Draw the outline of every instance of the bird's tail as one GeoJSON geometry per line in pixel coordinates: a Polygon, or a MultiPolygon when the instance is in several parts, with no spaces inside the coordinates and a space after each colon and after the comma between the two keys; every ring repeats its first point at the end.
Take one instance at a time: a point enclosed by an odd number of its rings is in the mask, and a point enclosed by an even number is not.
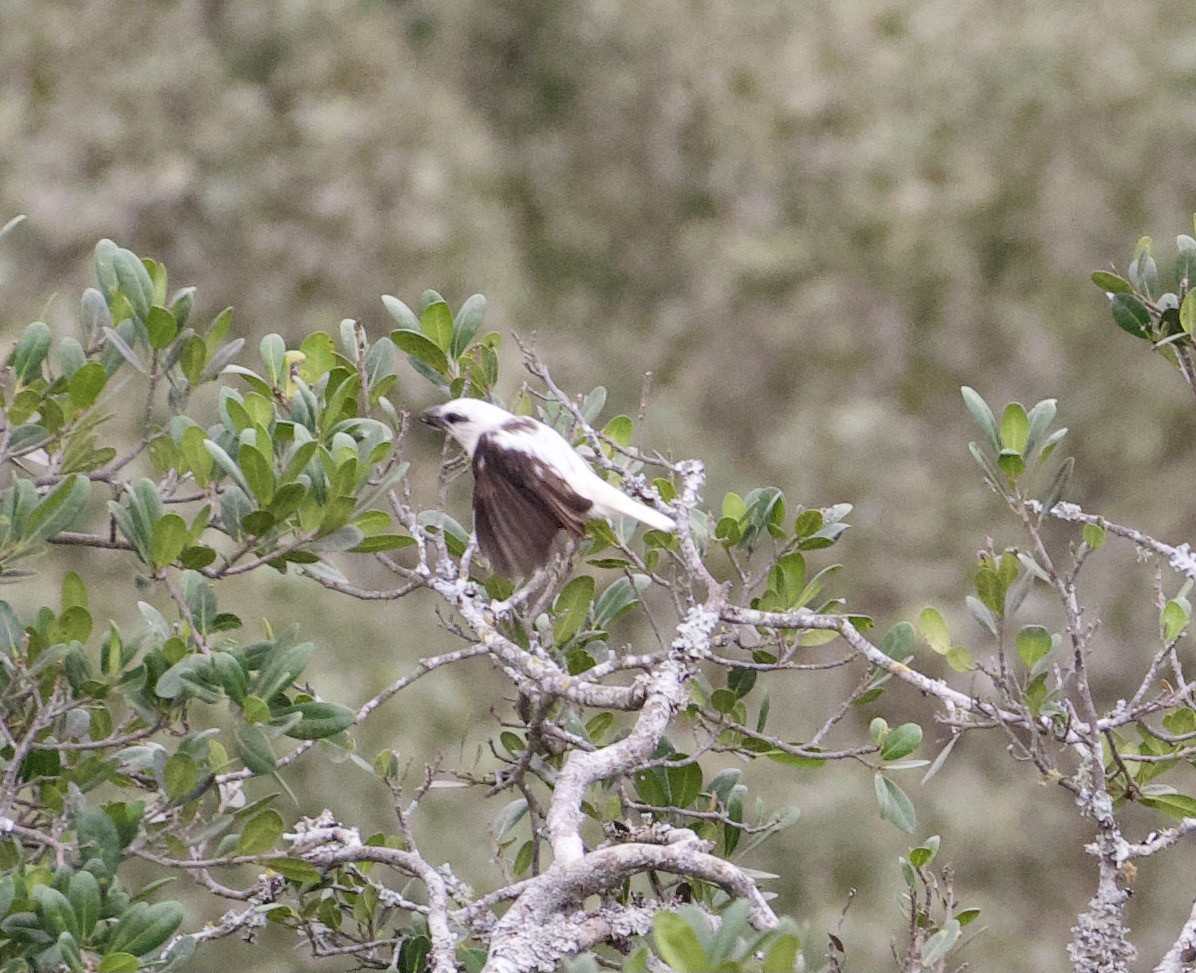
{"type": "Polygon", "coordinates": [[[644,504],[628,496],[618,489],[608,483],[602,483],[607,488],[596,506],[603,508],[596,512],[609,516],[614,515],[631,517],[654,529],[665,531],[675,531],[676,524],[673,518],[644,504]]]}

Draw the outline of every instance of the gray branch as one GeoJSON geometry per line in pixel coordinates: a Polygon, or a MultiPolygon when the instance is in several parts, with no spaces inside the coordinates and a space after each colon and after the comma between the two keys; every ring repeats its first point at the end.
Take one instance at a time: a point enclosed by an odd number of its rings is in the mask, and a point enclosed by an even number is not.
{"type": "Polygon", "coordinates": [[[546,824],[556,863],[565,864],[581,859],[584,854],[584,844],[580,833],[585,817],[582,805],[590,786],[597,782],[632,772],[649,760],[664,734],[674,714],[686,699],[685,681],[690,677],[684,664],[675,659],[669,659],[651,677],[647,696],[633,729],[625,738],[611,745],[589,752],[577,748],[571,752],[558,778],[547,816],[546,824]]]}
{"type": "Polygon", "coordinates": [[[1183,926],[1177,939],[1154,969],[1152,973],[1190,973],[1196,965],[1196,902],[1194,902],[1190,916],[1183,926]]]}
{"type": "Polygon", "coordinates": [[[426,916],[431,943],[431,969],[436,973],[456,973],[456,938],[449,925],[448,891],[445,877],[415,851],[364,845],[356,829],[339,826],[333,820],[331,813],[326,811],[318,819],[301,822],[294,834],[284,836],[292,841],[293,853],[314,864],[332,866],[361,861],[372,861],[388,865],[420,879],[425,886],[428,898],[428,909],[426,916]]]}
{"type": "Polygon", "coordinates": [[[555,970],[563,959],[599,941],[581,945],[563,931],[557,917],[590,896],[615,889],[626,879],[650,869],[697,878],[724,888],[731,895],[747,899],[751,906],[750,919],[757,928],[772,929],[780,923],[752,879],[740,868],[709,853],[709,845],[683,829],[673,829],[681,840],[665,845],[633,843],[615,845],[595,850],[567,864],[556,864],[529,884],[494,928],[488,961],[482,973],[526,973],[555,970]]]}
{"type": "Polygon", "coordinates": [[[559,696],[585,706],[626,711],[638,709],[642,705],[644,694],[642,686],[636,685],[629,687],[598,685],[578,676],[571,675],[545,654],[532,654],[508,639],[499,631],[486,592],[463,577],[457,580],[435,577],[429,580],[429,585],[455,607],[475,634],[477,641],[501,664],[514,671],[542,693],[559,696]]]}

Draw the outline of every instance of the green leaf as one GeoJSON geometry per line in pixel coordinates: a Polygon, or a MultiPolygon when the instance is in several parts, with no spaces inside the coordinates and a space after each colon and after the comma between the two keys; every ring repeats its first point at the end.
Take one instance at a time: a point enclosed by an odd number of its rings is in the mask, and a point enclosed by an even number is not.
{"type": "Polygon", "coordinates": [[[356,721],[356,715],[354,711],[342,705],[327,702],[314,701],[295,704],[278,711],[279,717],[288,717],[293,714],[299,714],[300,719],[284,731],[286,735],[296,739],[311,740],[332,736],[352,726],[356,721]]]}
{"type": "Polygon", "coordinates": [[[168,347],[175,339],[179,331],[179,327],[174,315],[169,311],[162,307],[155,305],[150,308],[145,319],[146,329],[148,333],[151,347],[159,351],[168,347]]]}
{"type": "Polygon", "coordinates": [[[269,462],[258,449],[245,443],[238,452],[237,461],[245,481],[248,485],[253,496],[261,507],[267,507],[273,498],[275,483],[273,471],[269,462]]]}
{"type": "Polygon", "coordinates": [[[390,386],[383,384],[395,373],[394,358],[394,348],[392,343],[380,342],[371,347],[368,353],[365,367],[367,388],[372,393],[376,393],[379,389],[384,390],[390,386]]]}
{"type": "Polygon", "coordinates": [[[269,706],[259,697],[252,695],[246,695],[241,702],[244,717],[247,723],[263,723],[269,721],[272,715],[269,706]]]}
{"type": "Polygon", "coordinates": [[[1133,287],[1125,279],[1113,273],[1102,271],[1092,273],[1090,280],[1102,290],[1108,293],[1132,293],[1133,287]]]}
{"type": "Polygon", "coordinates": [[[946,622],[941,614],[931,606],[923,609],[919,616],[919,629],[923,637],[934,651],[939,654],[945,654],[950,646],[949,632],[946,622]]]}
{"type": "Polygon", "coordinates": [[[1180,324],[1186,334],[1192,335],[1196,326],[1196,291],[1190,291],[1185,296],[1180,306],[1180,324]]]}
{"type": "Polygon", "coordinates": [[[360,543],[349,549],[349,553],[373,553],[396,550],[411,546],[416,543],[415,539],[409,535],[379,534],[364,538],[360,543]]]}
{"type": "Polygon", "coordinates": [[[214,462],[213,456],[205,446],[206,432],[201,426],[189,426],[182,434],[180,442],[180,448],[187,466],[193,475],[198,486],[206,487],[209,482],[214,462]]]}
{"type": "Polygon", "coordinates": [[[653,769],[637,771],[633,775],[633,780],[636,791],[641,800],[645,803],[655,807],[666,807],[669,803],[669,798],[663,782],[653,769]]]}
{"type": "Polygon", "coordinates": [[[900,829],[910,834],[915,830],[916,816],[911,802],[902,789],[886,777],[878,773],[874,779],[876,796],[882,816],[900,829]]]}
{"type": "Polygon", "coordinates": [[[454,330],[451,351],[451,356],[455,358],[463,353],[481,326],[487,301],[482,294],[474,294],[466,300],[458,312],[454,321],[454,330]]]}
{"type": "Polygon", "coordinates": [[[1004,410],[1001,425],[1001,440],[1003,447],[1014,451],[1019,455],[1023,455],[1026,448],[1030,426],[1029,419],[1025,409],[1018,403],[1010,403],[1004,410]]]}
{"type": "Polygon", "coordinates": [[[656,949],[662,959],[677,973],[702,973],[713,969],[714,967],[695,930],[686,920],[674,912],[662,910],[653,917],[653,938],[656,949]]]}
{"type": "Polygon", "coordinates": [[[11,656],[23,643],[23,627],[11,605],[4,601],[0,601],[0,653],[11,656]]]}
{"type": "Polygon", "coordinates": [[[140,961],[137,957],[129,953],[121,951],[106,954],[101,958],[97,967],[97,973],[138,973],[142,968],[140,961]]]}
{"type": "Polygon", "coordinates": [[[1018,632],[1015,641],[1018,654],[1024,664],[1028,667],[1032,667],[1049,653],[1052,646],[1051,636],[1047,629],[1038,625],[1027,625],[1018,632]]]}
{"type": "Polygon", "coordinates": [[[639,601],[637,594],[637,586],[641,586],[639,578],[646,584],[648,580],[642,575],[636,575],[636,585],[626,577],[619,578],[606,589],[594,604],[593,613],[594,625],[599,628],[605,628],[639,601]]]}
{"type": "Polygon", "coordinates": [[[19,383],[26,384],[42,376],[42,365],[48,354],[51,344],[51,336],[49,326],[43,321],[34,321],[24,328],[9,359],[19,383]]]}
{"type": "Polygon", "coordinates": [[[1000,452],[1000,447],[996,421],[990,408],[981,396],[972,388],[965,386],[960,389],[966,405],[974,420],[981,428],[994,452],[1000,452]]]}
{"type": "Polygon", "coordinates": [[[217,615],[217,605],[215,595],[211,586],[205,578],[195,570],[185,570],[180,577],[180,587],[191,618],[200,633],[205,634],[212,631],[217,615]]]}
{"type": "Polygon", "coordinates": [[[83,810],[74,822],[80,857],[83,862],[93,857],[100,858],[110,876],[115,874],[120,858],[122,846],[119,833],[113,820],[101,809],[90,807],[83,810]]]}
{"type": "Polygon", "coordinates": [[[57,358],[62,375],[69,380],[75,373],[87,363],[86,355],[80,342],[73,337],[68,336],[60,342],[57,354],[57,358]]]}
{"type": "Polygon", "coordinates": [[[1110,300],[1110,308],[1115,323],[1124,330],[1135,337],[1149,338],[1150,316],[1148,310],[1139,298],[1130,293],[1119,292],[1113,294],[1110,300]]]}
{"type": "Polygon", "coordinates": [[[171,971],[193,969],[193,967],[185,966],[193,957],[197,949],[198,941],[195,935],[182,935],[173,939],[166,950],[161,955],[164,966],[160,968],[165,973],[171,973],[171,971]]]}
{"type": "Polygon", "coordinates": [[[1162,629],[1164,642],[1170,644],[1177,640],[1190,621],[1190,614],[1181,603],[1175,600],[1169,600],[1165,605],[1161,613],[1160,624],[1162,629]]]}
{"type": "Polygon", "coordinates": [[[29,515],[21,529],[22,540],[32,542],[44,541],[70,526],[81,511],[90,492],[90,482],[86,476],[73,475],[65,478],[49,495],[42,499],[29,515]]]}
{"type": "Polygon", "coordinates": [[[1158,277],[1157,264],[1152,255],[1152,240],[1148,237],[1142,237],[1135,252],[1135,258],[1127,269],[1127,273],[1132,281],[1138,281],[1142,289],[1149,295],[1157,293],[1158,277]]]}
{"type": "MultiPolygon", "coordinates": [[[[669,798],[672,805],[681,808],[689,807],[701,792],[703,779],[701,767],[695,762],[680,766],[666,768],[666,774],[669,790],[669,798]]],[[[675,754],[672,759],[684,759],[685,755],[675,754]]]]}
{"type": "Polygon", "coordinates": [[[909,755],[919,747],[923,738],[923,731],[919,725],[911,722],[902,725],[894,729],[885,736],[881,746],[881,758],[886,761],[897,760],[909,755]]]}
{"type": "Polygon", "coordinates": [[[217,651],[212,654],[212,662],[217,674],[224,689],[229,698],[239,705],[244,703],[247,693],[247,678],[243,667],[238,659],[230,653],[222,651],[217,651]]]}
{"type": "Polygon", "coordinates": [[[1159,794],[1139,797],[1140,804],[1163,812],[1176,819],[1182,819],[1190,817],[1196,817],[1196,798],[1178,793],[1159,794]]]}
{"type": "Polygon", "coordinates": [[[992,613],[985,603],[975,596],[969,595],[964,599],[967,606],[976,620],[993,635],[997,636],[997,627],[995,619],[992,613]]]}
{"type": "Polygon", "coordinates": [[[987,567],[983,567],[976,573],[974,583],[976,593],[982,603],[996,616],[1003,616],[1005,609],[1006,585],[997,572],[987,567]]]}
{"type": "Polygon", "coordinates": [[[101,903],[101,894],[97,878],[89,871],[81,870],[71,876],[68,887],[67,895],[78,918],[80,935],[84,941],[90,936],[95,927],[100,915],[101,903]]]}
{"type": "MultiPolygon", "coordinates": [[[[184,918],[184,911],[181,903],[167,900],[150,906],[139,916],[140,920],[126,935],[121,936],[122,928],[129,915],[119,923],[113,933],[112,944],[136,955],[143,955],[161,946],[176,930],[184,918]]],[[[140,912],[139,907],[147,905],[143,902],[137,902],[129,912],[140,912]]]]}
{"type": "Polygon", "coordinates": [[[246,495],[252,492],[240,468],[220,445],[211,439],[204,439],[203,445],[217,465],[228,475],[232,478],[246,495]]]}
{"type": "Polygon", "coordinates": [[[193,310],[197,288],[190,286],[178,290],[171,298],[168,307],[175,318],[180,329],[185,328],[193,310]]]}
{"type": "Polygon", "coordinates": [[[302,884],[312,884],[320,881],[322,877],[320,870],[310,863],[300,859],[290,858],[274,859],[269,862],[269,867],[287,879],[302,884]]]}
{"type": "Polygon", "coordinates": [[[826,759],[813,756],[804,756],[777,749],[765,751],[763,755],[767,758],[785,766],[800,768],[819,768],[825,766],[826,759]]]}
{"type": "Polygon", "coordinates": [[[739,698],[733,690],[720,688],[713,691],[710,697],[710,703],[717,712],[724,714],[728,714],[733,711],[739,698]]]}
{"type": "Polygon", "coordinates": [[[88,596],[86,584],[75,571],[68,571],[63,579],[62,586],[61,606],[64,611],[70,608],[77,607],[86,609],[88,605],[88,596]]]}
{"type": "Polygon", "coordinates": [[[76,937],[80,934],[78,918],[70,902],[65,895],[52,886],[44,885],[33,886],[32,895],[36,904],[37,911],[42,920],[43,929],[53,938],[57,938],[62,932],[67,932],[76,937]]]}
{"type": "Polygon", "coordinates": [[[513,866],[513,875],[519,876],[526,872],[531,866],[533,859],[533,844],[531,840],[527,840],[521,845],[517,853],[513,866]]]}
{"type": "Polygon", "coordinates": [[[1047,490],[1044,494],[1041,501],[1041,511],[1038,518],[1039,522],[1048,515],[1055,505],[1061,498],[1074,468],[1074,457],[1068,457],[1061,465],[1047,490]]]}
{"type": "Polygon", "coordinates": [[[929,937],[923,945],[921,959],[923,968],[931,968],[945,958],[957,941],[961,932],[961,924],[958,919],[951,919],[938,931],[929,937]]]}
{"type": "Polygon", "coordinates": [[[1002,449],[998,456],[998,465],[1009,478],[1016,479],[1024,472],[1025,462],[1020,452],[1012,449],[1002,449]]]}
{"type": "Polygon", "coordinates": [[[450,372],[448,360],[444,352],[429,338],[418,332],[399,329],[390,333],[390,338],[399,350],[405,352],[413,359],[424,364],[438,374],[448,376],[450,372]]]}
{"type": "Polygon", "coordinates": [[[633,431],[633,424],[631,419],[623,414],[610,419],[602,433],[625,448],[630,444],[633,431]]]}
{"type": "Polygon", "coordinates": [[[1053,450],[1056,445],[1064,438],[1068,431],[1067,427],[1063,427],[1050,435],[1043,444],[1041,453],[1039,459],[1039,463],[1045,460],[1053,450]]]}
{"type": "Polygon", "coordinates": [[[1178,257],[1175,269],[1175,276],[1180,288],[1184,290],[1188,289],[1196,278],[1196,239],[1190,236],[1182,234],[1177,236],[1176,242],[1178,251],[1178,257]]]}
{"type": "Polygon", "coordinates": [[[419,320],[412,310],[402,301],[390,295],[384,295],[382,299],[384,306],[392,318],[399,324],[401,329],[411,331],[419,331],[419,320]]]}
{"type": "Polygon", "coordinates": [[[183,518],[175,514],[167,514],[154,523],[150,546],[150,552],[154,567],[159,569],[174,563],[189,542],[189,529],[183,518]]]}
{"type": "Polygon", "coordinates": [[[154,686],[154,693],[165,699],[175,699],[186,694],[199,696],[205,699],[213,693],[207,678],[213,664],[205,657],[197,653],[184,656],[158,677],[154,686]]]}
{"type": "Polygon", "coordinates": [[[256,725],[247,724],[238,728],[235,738],[235,747],[238,755],[248,769],[255,775],[271,774],[276,770],[277,762],[268,740],[263,731],[256,725]]]}
{"type": "MultiPolygon", "coordinates": [[[[770,572],[769,587],[777,593],[786,607],[792,607],[806,587],[805,577],[806,571],[805,559],[800,552],[794,551],[779,558],[770,572]]],[[[796,526],[794,530],[796,536],[799,532],[796,526]]],[[[821,526],[821,516],[819,516],[819,526],[821,526]]]]}
{"type": "Polygon", "coordinates": [[[927,845],[921,846],[911,849],[909,856],[910,864],[916,868],[923,868],[933,860],[937,852],[939,843],[938,836],[933,836],[931,840],[927,845]]]}
{"type": "Polygon", "coordinates": [[[285,362],[286,345],[284,339],[278,333],[271,333],[263,337],[260,343],[259,349],[267,379],[276,388],[285,387],[287,376],[287,370],[285,362]]]}
{"type": "Polygon", "coordinates": [[[916,650],[916,636],[912,625],[907,622],[899,622],[892,626],[886,633],[879,646],[880,650],[887,656],[900,662],[904,662],[914,655],[916,650]]]}
{"type": "Polygon", "coordinates": [[[148,370],[130,344],[136,333],[135,327],[131,319],[127,319],[115,328],[103,327],[107,347],[101,361],[109,375],[115,372],[119,367],[122,359],[127,362],[137,371],[144,375],[148,375],[148,370]]]}
{"type": "Polygon", "coordinates": [[[140,320],[145,321],[154,300],[154,287],[152,278],[142,261],[132,252],[123,248],[117,248],[112,257],[112,268],[121,290],[129,301],[132,310],[140,320]]]}
{"type": "Polygon", "coordinates": [[[757,678],[757,670],[741,667],[736,667],[729,671],[727,677],[727,685],[737,698],[741,698],[749,694],[755,685],[757,678]]]}
{"type": "Polygon", "coordinates": [[[786,933],[778,936],[771,944],[765,953],[762,963],[762,973],[793,973],[796,967],[800,941],[797,937],[791,934],[786,933]]]}
{"type": "Polygon", "coordinates": [[[528,801],[524,798],[517,798],[504,806],[495,817],[491,825],[491,830],[496,838],[501,839],[513,829],[517,823],[527,816],[528,810],[528,801]]]}
{"type": "Polygon", "coordinates": [[[1031,455],[1042,439],[1057,413],[1057,403],[1055,399],[1046,399],[1037,403],[1028,413],[1029,427],[1027,438],[1023,454],[1027,457],[1031,455]]]}
{"type": "Polygon", "coordinates": [[[177,752],[170,757],[166,762],[163,774],[163,783],[168,796],[176,800],[184,796],[194,788],[198,781],[198,768],[192,757],[185,753],[177,752]]]}
{"type": "Polygon", "coordinates": [[[299,349],[306,358],[299,366],[299,374],[306,384],[313,386],[336,365],[335,347],[331,338],[327,333],[322,331],[312,333],[300,343],[299,349]]]}
{"type": "Polygon", "coordinates": [[[305,642],[288,648],[277,648],[271,653],[269,661],[260,671],[253,685],[253,694],[268,701],[277,693],[292,684],[303,672],[314,646],[313,642],[305,642]]]}
{"type": "Polygon", "coordinates": [[[282,835],[284,828],[284,823],[279,813],[272,809],[266,809],[253,816],[246,824],[237,843],[237,854],[248,855],[263,854],[272,850],[282,835]]]}
{"type": "Polygon", "coordinates": [[[429,339],[446,355],[451,350],[453,339],[453,316],[448,304],[442,300],[435,300],[422,310],[420,316],[420,325],[423,334],[429,339]]]}
{"type": "Polygon", "coordinates": [[[961,646],[955,646],[948,650],[946,654],[946,660],[951,668],[955,671],[961,673],[971,672],[974,668],[974,663],[972,655],[969,650],[961,646]]]}
{"type": "Polygon", "coordinates": [[[584,398],[580,407],[583,419],[588,423],[593,424],[601,413],[605,406],[608,392],[604,386],[597,386],[588,394],[584,398]]]}
{"type": "Polygon", "coordinates": [[[553,613],[555,618],[554,631],[554,641],[557,646],[562,646],[575,636],[587,619],[595,590],[595,582],[592,576],[582,575],[571,580],[559,594],[554,604],[553,613]]]}
{"type": "Polygon", "coordinates": [[[280,483],[287,483],[294,480],[304,472],[320,445],[313,441],[308,441],[295,447],[288,460],[279,479],[280,483]]]}
{"type": "Polygon", "coordinates": [[[111,240],[106,238],[101,240],[97,243],[94,253],[94,263],[97,280],[105,292],[109,294],[119,286],[113,267],[113,259],[119,247],[111,240]]]}
{"type": "Polygon", "coordinates": [[[85,364],[76,371],[69,381],[68,386],[69,395],[73,404],[80,409],[87,409],[95,402],[107,381],[107,373],[99,362],[92,361],[85,364]]]}

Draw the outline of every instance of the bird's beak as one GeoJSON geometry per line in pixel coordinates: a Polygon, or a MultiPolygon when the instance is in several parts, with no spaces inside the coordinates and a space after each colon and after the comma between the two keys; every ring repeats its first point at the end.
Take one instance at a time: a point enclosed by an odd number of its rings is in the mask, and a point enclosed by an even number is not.
{"type": "Polygon", "coordinates": [[[441,414],[438,408],[434,407],[427,410],[421,414],[421,421],[429,425],[439,428],[444,428],[444,423],[442,419],[441,414]]]}

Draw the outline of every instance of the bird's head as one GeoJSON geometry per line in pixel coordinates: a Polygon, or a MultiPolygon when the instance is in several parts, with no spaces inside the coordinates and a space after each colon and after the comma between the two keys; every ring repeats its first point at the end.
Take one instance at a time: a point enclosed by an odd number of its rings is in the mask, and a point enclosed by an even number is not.
{"type": "Polygon", "coordinates": [[[424,422],[444,430],[456,439],[472,458],[480,436],[496,430],[513,417],[505,410],[479,399],[461,398],[428,409],[421,417],[424,422]]]}

